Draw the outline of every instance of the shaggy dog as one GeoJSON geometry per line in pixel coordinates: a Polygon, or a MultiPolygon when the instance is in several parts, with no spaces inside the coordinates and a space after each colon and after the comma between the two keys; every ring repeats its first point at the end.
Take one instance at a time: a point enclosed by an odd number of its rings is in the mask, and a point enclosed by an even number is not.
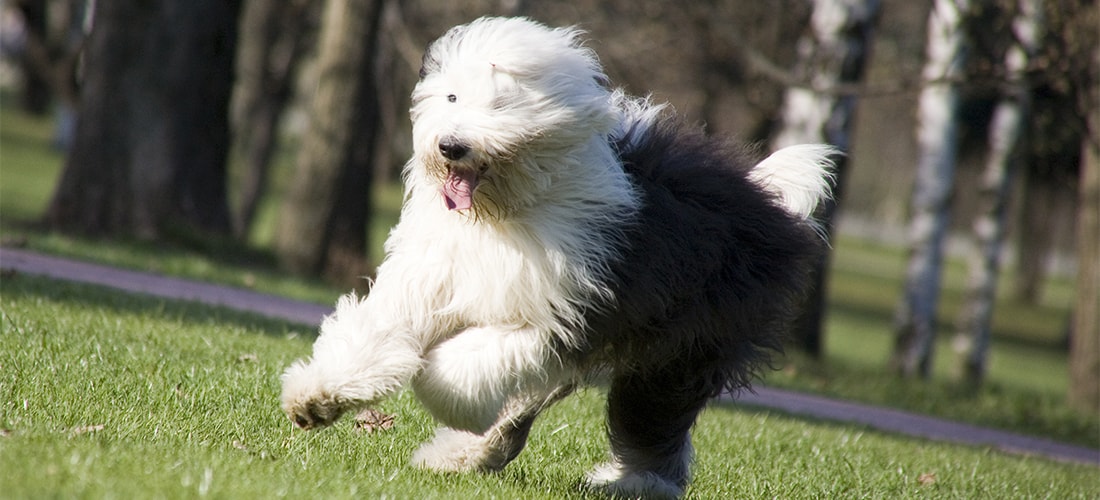
{"type": "Polygon", "coordinates": [[[584,383],[609,383],[607,408],[611,458],[588,475],[588,484],[615,494],[678,497],[688,482],[692,451],[689,430],[709,399],[727,390],[743,389],[781,346],[781,337],[806,286],[807,270],[821,243],[809,214],[828,193],[832,150],[821,145],[784,148],[754,166],[744,151],[682,124],[664,106],[611,89],[594,52],[583,46],[576,29],[552,29],[523,18],[484,18],[452,29],[428,47],[412,98],[414,155],[405,168],[406,199],[369,296],[345,295],[322,324],[311,358],[294,363],[283,376],[282,408],[298,426],[308,429],[330,424],[346,411],[367,407],[407,385],[443,428],[411,457],[415,465],[441,471],[500,470],[521,452],[537,414],[584,383]]]}

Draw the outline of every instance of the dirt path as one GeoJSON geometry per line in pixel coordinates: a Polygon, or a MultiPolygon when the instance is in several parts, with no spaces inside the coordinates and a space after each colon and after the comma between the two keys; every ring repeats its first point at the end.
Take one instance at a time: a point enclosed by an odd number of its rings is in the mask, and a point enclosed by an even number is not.
{"type": "MultiPolygon", "coordinates": [[[[813,419],[865,426],[878,431],[901,434],[914,437],[977,446],[986,446],[1008,453],[1038,456],[1054,460],[1100,465],[1100,450],[1078,446],[901,411],[783,390],[760,387],[755,394],[745,393],[736,398],[738,404],[769,409],[813,419]]],[[[132,271],[49,256],[23,250],[1,248],[0,253],[0,269],[64,280],[87,283],[176,300],[193,301],[245,311],[306,325],[318,325],[322,317],[330,312],[331,308],[228,287],[132,271]]],[[[724,401],[733,401],[732,396],[723,396],[724,401]]]]}

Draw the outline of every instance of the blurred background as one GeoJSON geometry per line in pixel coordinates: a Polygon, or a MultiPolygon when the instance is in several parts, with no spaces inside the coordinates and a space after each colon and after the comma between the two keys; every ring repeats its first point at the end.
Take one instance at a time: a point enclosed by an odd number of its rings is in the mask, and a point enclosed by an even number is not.
{"type": "MultiPolygon", "coordinates": [[[[101,250],[78,250],[120,241],[161,254],[171,248],[343,287],[360,286],[382,257],[381,244],[401,204],[400,170],[410,154],[408,106],[424,46],[450,27],[484,15],[525,15],[554,26],[575,25],[584,29],[615,85],[671,103],[687,121],[767,151],[791,142],[829,142],[843,149],[835,203],[822,211],[835,252],[819,266],[817,291],[791,343],[810,359],[865,360],[904,378],[926,378],[940,370],[965,387],[981,387],[990,377],[990,346],[1004,346],[993,375],[1038,391],[1052,391],[1093,420],[1100,409],[1100,329],[1097,149],[1100,15],[1095,0],[717,0],[699,1],[347,0],[3,0],[0,4],[0,225],[5,245],[104,260],[101,250]],[[1019,368],[1036,359],[1046,360],[1034,377],[1019,368]]],[[[266,290],[249,277],[236,284],[266,290]]]]}

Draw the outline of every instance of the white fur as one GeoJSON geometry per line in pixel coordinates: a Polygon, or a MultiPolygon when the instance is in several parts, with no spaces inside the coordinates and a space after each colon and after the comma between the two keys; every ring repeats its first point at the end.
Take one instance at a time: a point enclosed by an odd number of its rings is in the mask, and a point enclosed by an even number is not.
{"type": "MultiPolygon", "coordinates": [[[[623,464],[618,456],[613,461],[597,465],[586,477],[586,485],[592,489],[605,492],[618,497],[634,498],[640,495],[648,499],[672,499],[680,497],[683,493],[683,486],[672,483],[657,473],[643,470],[638,470],[623,464]]],[[[695,452],[689,440],[681,449],[679,459],[669,466],[676,470],[660,471],[667,477],[689,477],[690,465],[695,452]]]]}
{"type": "Polygon", "coordinates": [[[462,472],[478,470],[493,450],[488,445],[489,441],[481,435],[459,430],[446,428],[439,428],[432,440],[424,444],[414,452],[411,458],[411,463],[415,466],[421,468],[449,472],[462,472]]]}
{"type": "Polygon", "coordinates": [[[425,357],[424,368],[412,382],[417,396],[429,411],[448,427],[481,434],[498,420],[500,410],[511,395],[536,390],[541,393],[545,382],[562,378],[562,370],[554,368],[553,355],[544,336],[534,329],[507,330],[489,327],[472,327],[432,348],[425,357]]]}
{"type": "Polygon", "coordinates": [[[839,154],[839,150],[825,144],[801,144],[785,147],[773,153],[755,166],[750,172],[750,178],[764,188],[778,197],[785,208],[791,213],[805,219],[809,219],[820,202],[829,196],[833,177],[834,163],[831,158],[839,154]]]}
{"type": "Polygon", "coordinates": [[[683,489],[651,472],[643,471],[633,471],[626,467],[615,463],[605,463],[597,466],[586,476],[586,485],[591,489],[604,492],[617,498],[675,499],[680,497],[683,493],[683,489]]]}
{"type": "Polygon", "coordinates": [[[639,140],[646,136],[646,132],[660,119],[670,106],[666,103],[653,103],[650,97],[641,98],[627,95],[622,89],[617,89],[612,92],[610,97],[613,108],[618,111],[618,119],[612,135],[615,139],[630,137],[634,140],[627,144],[627,148],[636,148],[639,140]]]}
{"type": "MultiPolygon", "coordinates": [[[[448,426],[413,456],[414,464],[438,470],[468,470],[486,466],[493,423],[510,417],[508,406],[519,395],[540,402],[558,388],[572,386],[576,375],[559,357],[553,346],[583,347],[584,312],[612,296],[606,284],[609,262],[615,259],[623,225],[640,209],[640,198],[607,138],[653,126],[665,106],[605,89],[606,78],[594,54],[579,43],[576,29],[549,30],[526,19],[478,20],[447,35],[429,49],[424,76],[413,92],[413,156],[405,167],[406,197],[399,222],[385,244],[387,256],[366,299],[347,294],[323,323],[310,359],[296,362],[283,374],[283,409],[304,428],[329,424],[345,411],[369,405],[410,384],[435,418],[448,426]],[[439,190],[453,168],[479,173],[472,209],[448,211],[439,190]],[[444,138],[461,141],[471,149],[463,158],[445,159],[438,146],[444,138]]],[[[789,210],[806,217],[825,189],[826,148],[784,148],[759,165],[752,177],[782,197],[789,210]]],[[[617,465],[593,474],[591,483],[620,493],[676,496],[682,489],[654,475],[617,465]]],[[[685,477],[691,453],[687,443],[683,461],[669,477],[685,477]]]]}

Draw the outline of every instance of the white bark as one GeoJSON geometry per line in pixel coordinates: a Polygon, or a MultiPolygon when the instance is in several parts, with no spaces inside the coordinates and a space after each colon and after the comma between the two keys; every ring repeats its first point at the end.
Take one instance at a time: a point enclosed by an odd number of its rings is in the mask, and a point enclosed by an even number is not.
{"type": "Polygon", "coordinates": [[[930,371],[936,327],[935,320],[939,292],[944,240],[949,221],[949,200],[952,193],[957,151],[958,106],[959,94],[955,82],[961,77],[965,60],[967,41],[964,28],[964,20],[969,10],[969,0],[935,0],[928,20],[925,63],[922,76],[926,84],[919,95],[917,140],[920,152],[911,200],[911,219],[909,228],[910,254],[903,296],[895,316],[895,347],[891,361],[892,367],[902,375],[926,377],[930,371]]]}
{"type": "MultiPolygon", "coordinates": [[[[871,44],[873,30],[880,6],[880,0],[815,0],[811,22],[811,33],[799,41],[799,77],[811,81],[808,87],[791,86],[786,90],[782,114],[782,128],[773,142],[773,150],[799,144],[827,142],[846,154],[850,151],[852,124],[858,97],[852,94],[842,95],[835,92],[838,87],[859,82],[862,78],[871,44]]],[[[821,355],[825,293],[829,256],[824,254],[814,269],[814,288],[807,300],[805,309],[792,335],[804,351],[814,356],[821,355]]],[[[833,215],[841,197],[846,174],[846,157],[836,158],[833,197],[826,203],[818,218],[827,237],[831,232],[833,215]]]]}
{"type": "Polygon", "coordinates": [[[1005,54],[1006,90],[995,108],[989,131],[989,152],[981,184],[981,210],[973,224],[973,233],[977,247],[972,254],[969,269],[968,297],[963,309],[954,343],[955,350],[959,357],[959,370],[966,382],[973,386],[980,385],[984,377],[991,334],[991,326],[1001,254],[1005,238],[1006,213],[1009,201],[1010,188],[1018,170],[1020,146],[1025,137],[1031,102],[1026,70],[1039,47],[1043,22],[1041,0],[1018,0],[1018,10],[1012,24],[1013,43],[1005,54]]]}
{"type": "Polygon", "coordinates": [[[811,20],[812,36],[799,41],[800,73],[802,78],[809,77],[810,87],[791,87],[786,90],[782,112],[783,128],[774,140],[773,149],[804,143],[830,143],[845,152],[849,151],[851,120],[855,109],[856,95],[837,95],[833,90],[845,83],[854,83],[861,77],[870,43],[870,31],[880,7],[880,0],[816,0],[811,20]]]}

